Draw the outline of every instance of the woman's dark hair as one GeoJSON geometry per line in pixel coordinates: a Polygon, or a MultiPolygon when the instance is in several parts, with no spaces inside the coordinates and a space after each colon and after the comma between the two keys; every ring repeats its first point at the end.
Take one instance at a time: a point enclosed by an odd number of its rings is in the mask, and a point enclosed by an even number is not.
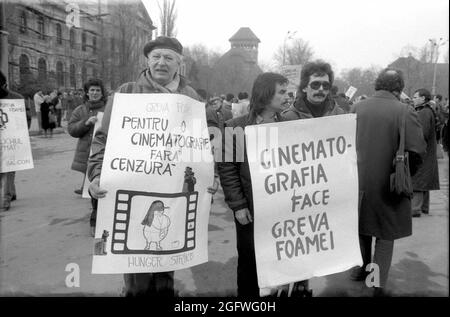
{"type": "Polygon", "coordinates": [[[297,93],[298,98],[303,98],[304,94],[303,89],[307,87],[309,83],[311,75],[315,75],[320,76],[328,75],[329,79],[330,85],[333,85],[334,79],[334,73],[332,69],[330,64],[319,60],[314,62],[310,62],[304,65],[301,71],[300,84],[297,93]]]}
{"type": "Polygon", "coordinates": [[[415,93],[413,94],[418,93],[420,97],[424,97],[425,101],[425,102],[429,102],[431,99],[431,94],[427,89],[421,88],[422,89],[418,89],[414,92],[415,93]]]}
{"type": "Polygon", "coordinates": [[[280,74],[271,72],[267,72],[259,75],[256,79],[253,85],[250,102],[250,114],[252,118],[256,118],[256,115],[260,114],[265,108],[267,104],[271,101],[275,94],[276,90],[276,85],[277,83],[281,85],[288,83],[288,79],[280,74]]]}
{"type": "Polygon", "coordinates": [[[399,95],[403,91],[404,87],[404,81],[402,71],[390,68],[386,68],[381,71],[377,78],[375,82],[375,91],[383,90],[391,92],[397,92],[399,95]]]}
{"type": "Polygon", "coordinates": [[[100,100],[105,101],[106,101],[107,97],[107,94],[102,81],[99,79],[90,79],[84,84],[83,89],[84,87],[84,100],[87,101],[89,100],[88,92],[91,86],[96,86],[100,87],[102,92],[102,96],[100,100]]]}

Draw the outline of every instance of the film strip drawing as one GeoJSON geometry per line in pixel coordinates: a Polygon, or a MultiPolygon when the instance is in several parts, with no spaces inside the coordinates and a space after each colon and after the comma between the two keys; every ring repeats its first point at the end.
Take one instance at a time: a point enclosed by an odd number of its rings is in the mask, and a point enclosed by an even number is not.
{"type": "Polygon", "coordinates": [[[118,190],[116,196],[113,227],[111,252],[115,254],[170,254],[184,252],[195,248],[197,208],[198,202],[198,192],[183,192],[171,194],[161,193],[118,190]],[[163,248],[161,245],[168,235],[169,230],[172,230],[174,220],[164,214],[165,210],[170,208],[170,202],[177,198],[179,202],[184,200],[185,210],[177,210],[172,212],[172,217],[181,217],[185,219],[183,241],[173,241],[170,248],[163,248]],[[151,202],[150,206],[144,216],[139,228],[134,227],[130,228],[133,209],[132,202],[137,198],[151,202]],[[139,231],[139,237],[144,241],[142,247],[130,247],[130,230],[139,231]]]}

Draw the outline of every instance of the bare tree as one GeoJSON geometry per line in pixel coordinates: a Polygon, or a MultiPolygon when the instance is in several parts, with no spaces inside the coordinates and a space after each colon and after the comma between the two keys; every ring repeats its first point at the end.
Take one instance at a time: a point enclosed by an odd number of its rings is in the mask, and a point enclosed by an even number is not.
{"type": "Polygon", "coordinates": [[[312,60],[314,53],[308,42],[300,38],[297,38],[292,41],[290,45],[281,45],[278,49],[274,56],[274,58],[277,63],[279,67],[283,66],[283,60],[285,65],[303,65],[312,60]]]}
{"type": "Polygon", "coordinates": [[[432,63],[434,62],[435,50],[433,45],[430,41],[430,43],[426,43],[420,50],[419,60],[424,63],[432,63]]]}
{"type": "Polygon", "coordinates": [[[184,47],[184,51],[183,55],[191,58],[199,65],[213,66],[223,54],[223,53],[216,51],[212,49],[208,49],[205,45],[201,44],[195,44],[185,48],[184,47]]]}
{"type": "Polygon", "coordinates": [[[353,68],[348,70],[344,70],[341,74],[342,79],[347,85],[346,90],[350,85],[358,89],[357,94],[360,95],[364,94],[368,95],[372,95],[374,91],[374,84],[377,76],[380,70],[378,67],[373,66],[365,69],[359,68],[353,68]]]}
{"type": "Polygon", "coordinates": [[[175,8],[176,0],[171,1],[169,0],[163,0],[163,4],[162,9],[159,1],[158,4],[160,12],[160,18],[161,26],[160,35],[170,37],[175,37],[176,35],[175,24],[177,16],[177,12],[175,8]]]}

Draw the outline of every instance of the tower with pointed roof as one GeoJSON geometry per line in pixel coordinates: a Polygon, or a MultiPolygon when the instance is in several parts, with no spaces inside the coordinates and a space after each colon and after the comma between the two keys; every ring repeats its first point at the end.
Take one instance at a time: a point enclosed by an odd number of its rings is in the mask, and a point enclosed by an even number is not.
{"type": "Polygon", "coordinates": [[[256,64],[258,63],[258,46],[260,42],[258,38],[249,27],[241,27],[229,40],[232,49],[242,49],[249,53],[253,62],[256,64]]]}

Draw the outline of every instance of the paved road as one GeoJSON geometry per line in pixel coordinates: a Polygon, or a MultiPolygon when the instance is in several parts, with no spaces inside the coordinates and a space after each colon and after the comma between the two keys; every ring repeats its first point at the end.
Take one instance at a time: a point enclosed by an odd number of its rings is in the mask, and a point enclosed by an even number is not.
{"type": "MultiPolygon", "coordinates": [[[[74,189],[79,188],[82,180],[82,174],[69,170],[77,141],[63,132],[48,140],[38,135],[31,138],[35,168],[16,173],[17,200],[9,211],[0,214],[0,296],[32,295],[36,296],[75,295],[120,296],[122,288],[122,275],[91,275],[92,238],[89,234],[89,212],[90,202],[73,193],[74,189]],[[66,265],[76,263],[81,269],[80,287],[68,288],[65,282],[67,274],[66,265]]],[[[431,192],[431,215],[413,219],[413,236],[396,241],[388,285],[393,295],[410,296],[448,296],[448,227],[448,157],[439,161],[441,190],[431,192]]],[[[219,191],[215,196],[211,212],[209,231],[209,262],[192,268],[175,272],[176,286],[180,296],[234,296],[236,292],[236,258],[234,225],[231,213],[224,204],[223,193],[219,191]]],[[[313,278],[310,283],[315,296],[369,296],[368,289],[361,283],[353,282],[348,279],[349,271],[324,277],[313,278]]]]}

